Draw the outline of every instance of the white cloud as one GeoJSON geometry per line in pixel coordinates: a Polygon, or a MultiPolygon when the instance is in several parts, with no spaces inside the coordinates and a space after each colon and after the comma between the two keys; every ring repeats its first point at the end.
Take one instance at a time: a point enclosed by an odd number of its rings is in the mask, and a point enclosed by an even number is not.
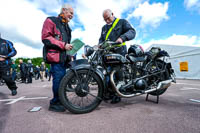
{"type": "Polygon", "coordinates": [[[1,11],[0,18],[0,28],[2,36],[11,41],[22,43],[23,43],[32,47],[37,48],[41,48],[41,32],[42,26],[44,21],[47,16],[45,13],[35,7],[31,2],[24,0],[8,0],[4,1],[1,1],[0,8],[0,13],[1,11]]]}
{"type": "Polygon", "coordinates": [[[103,10],[108,9],[108,8],[112,10],[115,16],[120,18],[123,12],[133,9],[135,7],[144,0],[120,0],[103,0],[99,1],[89,0],[78,0],[74,3],[75,7],[75,14],[77,14],[78,18],[78,19],[83,26],[84,26],[84,30],[82,31],[81,36],[86,44],[94,45],[98,44],[98,41],[101,33],[101,29],[102,27],[105,23],[103,20],[102,14],[103,10]]]}
{"type": "Polygon", "coordinates": [[[187,10],[196,11],[198,11],[200,14],[200,0],[184,0],[184,4],[187,10]]]}
{"type": "Polygon", "coordinates": [[[152,40],[144,44],[141,45],[145,48],[143,49],[145,49],[149,47],[150,45],[155,44],[162,44],[177,45],[199,45],[200,47],[200,37],[196,36],[186,35],[179,35],[173,34],[173,35],[167,38],[158,40],[152,40]]]}
{"type": "Polygon", "coordinates": [[[133,17],[138,18],[136,19],[140,19],[140,27],[144,28],[147,25],[149,25],[153,27],[156,27],[160,25],[161,21],[166,20],[170,19],[169,18],[168,14],[167,16],[168,6],[168,2],[163,3],[165,4],[160,3],[156,3],[150,4],[147,2],[144,3],[139,5],[138,8],[136,8],[130,15],[129,13],[128,19],[132,18],[133,17]]]}
{"type": "Polygon", "coordinates": [[[27,58],[42,57],[42,49],[41,48],[39,49],[32,48],[31,46],[28,46],[21,43],[14,43],[14,46],[17,52],[17,55],[13,58],[23,57],[27,58]]]}
{"type": "Polygon", "coordinates": [[[35,0],[31,1],[23,0],[6,0],[0,2],[0,31],[2,35],[2,39],[3,38],[7,39],[13,42],[15,47],[17,51],[17,55],[14,57],[42,57],[42,48],[43,44],[41,42],[41,32],[44,20],[45,20],[48,15],[41,10],[45,10],[47,12],[59,12],[60,6],[59,8],[60,1],[55,1],[35,0]]]}
{"type": "Polygon", "coordinates": [[[45,10],[45,12],[50,13],[54,13],[58,14],[60,11],[61,6],[62,4],[62,0],[32,0],[32,2],[36,7],[40,9],[45,10]]]}

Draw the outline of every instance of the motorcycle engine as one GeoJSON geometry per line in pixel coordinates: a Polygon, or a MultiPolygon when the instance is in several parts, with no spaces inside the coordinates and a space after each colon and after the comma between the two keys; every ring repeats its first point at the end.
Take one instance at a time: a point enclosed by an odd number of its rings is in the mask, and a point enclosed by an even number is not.
{"type": "Polygon", "coordinates": [[[138,90],[145,90],[147,87],[147,83],[144,79],[140,79],[136,81],[135,84],[135,89],[138,90]]]}

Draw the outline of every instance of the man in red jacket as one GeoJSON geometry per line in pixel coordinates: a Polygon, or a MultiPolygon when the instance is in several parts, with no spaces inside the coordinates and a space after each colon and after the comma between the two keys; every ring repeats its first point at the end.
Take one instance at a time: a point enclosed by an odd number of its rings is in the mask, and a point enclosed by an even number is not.
{"type": "Polygon", "coordinates": [[[61,104],[59,99],[58,94],[59,85],[62,79],[66,72],[67,65],[70,61],[71,57],[66,54],[66,50],[67,51],[72,49],[72,45],[70,44],[71,38],[71,30],[68,24],[73,17],[74,13],[72,6],[68,5],[69,4],[64,4],[61,9],[61,11],[58,17],[49,17],[45,20],[42,31],[42,41],[44,45],[43,52],[43,57],[45,62],[51,64],[51,69],[53,80],[53,84],[52,88],[53,92],[53,99],[50,100],[50,104],[49,109],[51,111],[62,112],[66,111],[63,105],[61,104]]]}

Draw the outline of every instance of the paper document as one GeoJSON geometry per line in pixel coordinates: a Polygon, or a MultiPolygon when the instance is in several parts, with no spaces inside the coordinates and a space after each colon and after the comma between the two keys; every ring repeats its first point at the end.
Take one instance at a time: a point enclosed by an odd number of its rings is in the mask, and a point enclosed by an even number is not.
{"type": "Polygon", "coordinates": [[[35,112],[40,111],[42,107],[40,106],[38,107],[34,107],[27,112],[35,112]]]}
{"type": "Polygon", "coordinates": [[[74,56],[78,51],[78,50],[82,48],[82,46],[86,45],[81,41],[82,40],[76,39],[74,40],[73,40],[71,44],[73,45],[73,49],[69,51],[67,51],[67,55],[68,54],[72,56],[74,56]]]}

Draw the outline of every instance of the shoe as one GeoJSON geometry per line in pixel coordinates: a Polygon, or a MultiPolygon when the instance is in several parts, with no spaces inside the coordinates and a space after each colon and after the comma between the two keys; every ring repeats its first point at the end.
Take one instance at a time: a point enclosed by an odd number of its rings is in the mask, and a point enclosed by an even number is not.
{"type": "Polygon", "coordinates": [[[113,104],[119,103],[121,101],[121,97],[117,96],[113,96],[113,97],[110,103],[113,104]]]}
{"type": "Polygon", "coordinates": [[[60,112],[65,112],[67,110],[65,108],[62,104],[58,103],[50,103],[49,110],[49,111],[60,112]]]}
{"type": "Polygon", "coordinates": [[[107,100],[105,101],[110,100],[113,98],[113,95],[109,94],[105,95],[103,98],[103,100],[107,100]]]}
{"type": "Polygon", "coordinates": [[[13,96],[17,95],[17,90],[12,90],[11,93],[12,97],[13,96]]]}

